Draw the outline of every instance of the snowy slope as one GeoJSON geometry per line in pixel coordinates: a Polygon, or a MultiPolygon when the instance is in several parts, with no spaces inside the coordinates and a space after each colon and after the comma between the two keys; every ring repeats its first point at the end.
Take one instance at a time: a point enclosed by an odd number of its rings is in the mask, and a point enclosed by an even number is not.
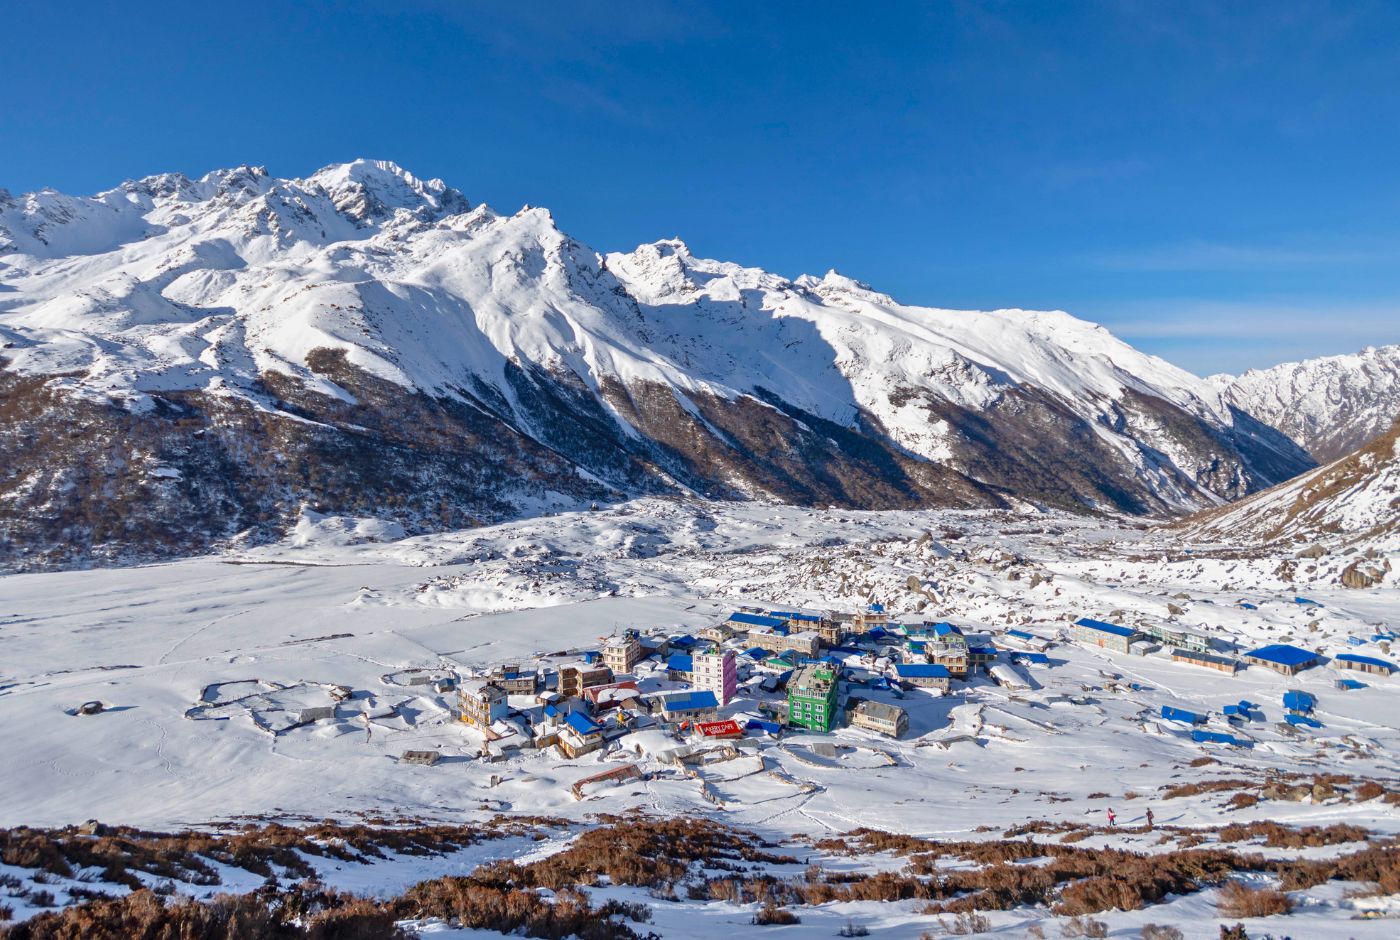
{"type": "Polygon", "coordinates": [[[1325,357],[1249,371],[1240,376],[1214,375],[1211,380],[1221,391],[1228,402],[1281,431],[1320,461],[1335,460],[1384,432],[1400,410],[1400,344],[1368,348],[1356,354],[1325,357]]]}
{"type": "Polygon", "coordinates": [[[501,216],[436,180],[422,181],[389,162],[360,160],[287,181],[246,166],[191,180],[178,175],[153,176],[86,199],[46,191],[0,200],[0,378],[27,423],[0,482],[0,511],[23,515],[22,547],[79,527],[98,555],[137,534],[95,531],[112,503],[168,502],[148,528],[185,547],[291,523],[302,502],[360,515],[409,500],[394,516],[415,531],[506,517],[546,506],[656,491],[868,507],[1048,505],[1148,513],[1176,512],[1239,497],[1305,470],[1307,456],[1273,430],[1231,410],[1214,385],[1133,349],[1099,327],[1058,312],[952,311],[907,306],[837,274],[791,280],[759,270],[694,258],[682,242],[664,241],[605,258],[561,232],[543,208],[501,216]],[[170,516],[199,517],[186,533],[161,530],[170,516]],[[463,488],[452,467],[466,464],[480,477],[463,488]],[[42,466],[33,459],[35,440],[52,441],[42,466]],[[94,474],[124,481],[94,491],[94,474]]]}
{"type": "Polygon", "coordinates": [[[1400,417],[1386,432],[1347,456],[1286,483],[1225,508],[1207,512],[1187,523],[1187,533],[1193,538],[1255,543],[1279,541],[1319,543],[1331,546],[1373,549],[1371,553],[1400,550],[1400,417]]]}

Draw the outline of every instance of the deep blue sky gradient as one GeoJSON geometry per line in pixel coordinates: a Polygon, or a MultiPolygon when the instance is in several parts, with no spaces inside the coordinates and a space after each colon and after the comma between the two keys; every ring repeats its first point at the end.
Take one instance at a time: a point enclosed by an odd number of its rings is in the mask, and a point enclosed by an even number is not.
{"type": "Polygon", "coordinates": [[[452,2],[448,1],[135,3],[5,3],[0,58],[0,187],[91,193],[154,172],[256,164],[285,177],[358,156],[392,159],[422,177],[436,176],[501,210],[545,204],[566,231],[604,252],[676,234],[698,253],[794,275],[835,267],[907,302],[942,306],[1059,308],[1104,323],[1125,338],[1203,375],[1400,340],[1400,3],[1354,2],[792,3],[452,2]]]}

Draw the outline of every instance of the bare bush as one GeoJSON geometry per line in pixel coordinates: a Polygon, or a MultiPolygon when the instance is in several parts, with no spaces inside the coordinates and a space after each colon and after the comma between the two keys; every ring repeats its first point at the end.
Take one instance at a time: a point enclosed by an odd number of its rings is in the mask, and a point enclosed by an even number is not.
{"type": "Polygon", "coordinates": [[[1222,916],[1232,918],[1243,918],[1264,917],[1289,913],[1292,909],[1292,901],[1286,893],[1270,888],[1251,888],[1237,881],[1229,881],[1222,886],[1216,907],[1222,916]]]}
{"type": "Polygon", "coordinates": [[[1149,923],[1141,927],[1140,934],[1142,940],[1183,940],[1183,933],[1178,929],[1172,926],[1149,923]]]}
{"type": "Polygon", "coordinates": [[[789,910],[769,901],[762,906],[753,916],[752,923],[759,926],[778,925],[790,925],[800,923],[800,918],[789,910]]]}
{"type": "Polygon", "coordinates": [[[991,930],[991,923],[989,918],[975,911],[965,911],[956,915],[951,923],[945,921],[940,918],[940,923],[946,934],[962,936],[985,933],[991,930]]]}
{"type": "Polygon", "coordinates": [[[1071,918],[1061,926],[1061,936],[1071,938],[1107,938],[1108,928],[1104,922],[1091,918],[1077,915],[1071,918]]]}

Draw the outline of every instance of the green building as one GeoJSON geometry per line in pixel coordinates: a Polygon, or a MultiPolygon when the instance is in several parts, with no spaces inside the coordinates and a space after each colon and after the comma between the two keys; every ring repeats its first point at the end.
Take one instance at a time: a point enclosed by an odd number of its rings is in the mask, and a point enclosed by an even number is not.
{"type": "Polygon", "coordinates": [[[830,732],[835,722],[837,707],[837,666],[817,663],[801,666],[788,681],[788,725],[823,732],[830,732]]]}

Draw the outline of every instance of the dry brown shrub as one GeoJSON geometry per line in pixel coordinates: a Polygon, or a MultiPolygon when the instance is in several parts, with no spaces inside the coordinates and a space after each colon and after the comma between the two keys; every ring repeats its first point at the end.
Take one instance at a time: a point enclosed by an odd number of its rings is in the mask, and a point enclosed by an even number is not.
{"type": "Polygon", "coordinates": [[[1356,881],[1374,885],[1375,892],[1382,895],[1400,893],[1400,846],[1392,843],[1384,845],[1371,845],[1361,851],[1326,860],[1292,860],[1276,863],[1275,868],[1280,878],[1283,890],[1299,890],[1313,887],[1330,880],[1356,881]]]}
{"type": "Polygon", "coordinates": [[[1222,886],[1216,903],[1218,911],[1222,916],[1232,918],[1245,918],[1264,917],[1289,913],[1292,909],[1292,902],[1286,893],[1270,888],[1251,888],[1237,881],[1228,881],[1222,886]]]}
{"type": "Polygon", "coordinates": [[[1190,782],[1171,786],[1165,789],[1162,795],[1162,799],[1170,799],[1186,797],[1229,790],[1238,790],[1250,788],[1254,785],[1250,781],[1235,779],[1221,779],[1221,780],[1190,782]]]}
{"type": "Polygon", "coordinates": [[[1374,781],[1365,781],[1354,789],[1351,794],[1352,798],[1356,801],[1368,801],[1383,796],[1386,792],[1385,787],[1374,781]]]}
{"type": "Polygon", "coordinates": [[[1369,831],[1358,826],[1339,824],[1323,827],[1308,826],[1300,827],[1287,827],[1271,821],[1256,821],[1258,822],[1233,824],[1220,829],[1219,836],[1221,842],[1238,842],[1263,838],[1263,844],[1269,847],[1293,849],[1336,845],[1352,842],[1366,842],[1370,837],[1369,831]]]}
{"type": "Polygon", "coordinates": [[[1252,793],[1240,792],[1233,795],[1226,803],[1227,807],[1234,809],[1241,809],[1250,807],[1259,803],[1259,797],[1252,793]]]}
{"type": "Polygon", "coordinates": [[[790,925],[800,923],[800,918],[791,911],[777,905],[770,901],[764,904],[762,908],[754,914],[752,923],[761,926],[776,925],[790,925]]]}

